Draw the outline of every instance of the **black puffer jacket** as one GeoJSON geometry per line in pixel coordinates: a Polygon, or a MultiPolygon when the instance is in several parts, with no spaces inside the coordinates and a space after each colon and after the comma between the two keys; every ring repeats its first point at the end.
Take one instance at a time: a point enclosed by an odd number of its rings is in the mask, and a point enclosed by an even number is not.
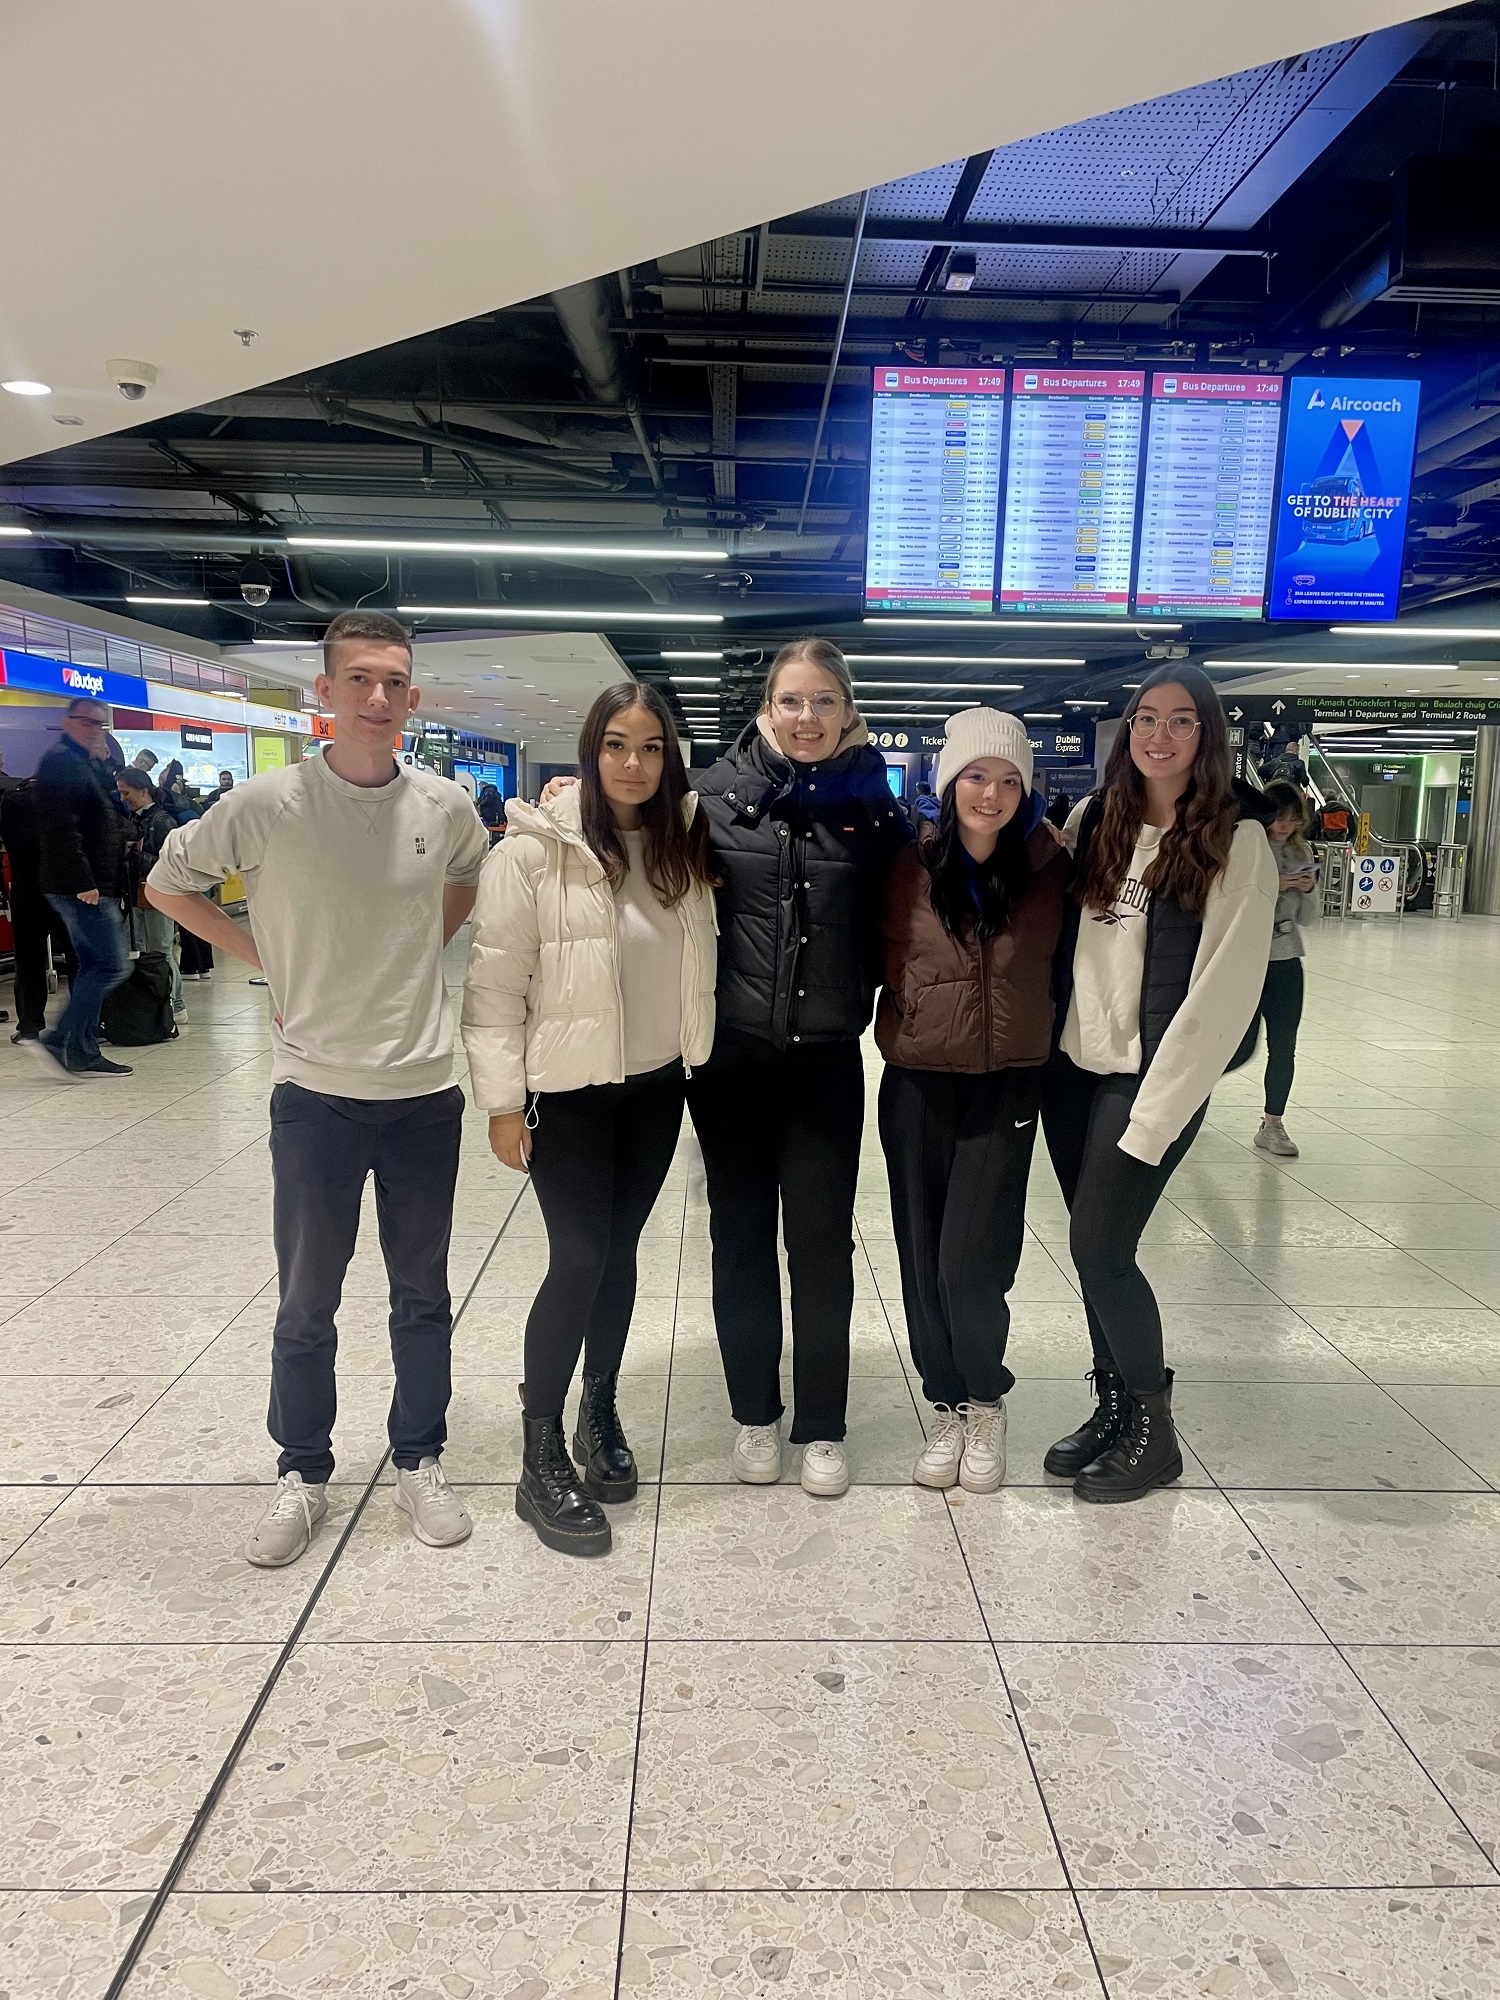
{"type": "Polygon", "coordinates": [[[44,894],[77,895],[94,889],[107,899],[123,895],[125,887],[125,850],[131,830],[114,796],[109,769],[66,737],[43,756],[36,772],[36,798],[40,845],[40,882],[44,894]]]}
{"type": "Polygon", "coordinates": [[[821,764],[793,764],[753,722],[696,786],[708,820],[715,870],[723,880],[716,899],[719,929],[717,1020],[719,1035],[765,1041],[775,1046],[854,1040],[868,1024],[879,977],[879,922],[885,878],[913,829],[889,790],[883,761],[858,728],[857,739],[821,764]]]}

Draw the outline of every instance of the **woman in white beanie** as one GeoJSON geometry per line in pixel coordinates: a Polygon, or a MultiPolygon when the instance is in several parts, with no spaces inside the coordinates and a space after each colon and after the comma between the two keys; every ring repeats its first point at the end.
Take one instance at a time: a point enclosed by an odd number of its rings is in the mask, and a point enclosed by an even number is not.
{"type": "Polygon", "coordinates": [[[1011,1289],[1023,1244],[1025,1194],[1037,1125],[1040,1078],[1052,1047],[1051,975],[1070,863],[1043,821],[1045,802],[1031,790],[1033,758],[1025,727],[1015,716],[978,706],[949,718],[935,778],[940,814],[897,859],[887,887],[883,928],[884,981],[874,1033],[887,1064],[878,1098],[910,1345],[932,1413],[913,1479],[924,1486],[993,1493],[1005,1474],[1005,1397],[1014,1383],[1005,1363],[1011,1289]]]}

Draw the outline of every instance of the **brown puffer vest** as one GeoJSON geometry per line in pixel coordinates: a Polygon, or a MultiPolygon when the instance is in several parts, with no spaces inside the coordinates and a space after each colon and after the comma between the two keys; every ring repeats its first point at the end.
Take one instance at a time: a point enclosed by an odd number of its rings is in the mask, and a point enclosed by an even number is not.
{"type": "Polygon", "coordinates": [[[1037,1067],[1047,1062],[1053,1041],[1052,960],[1061,928],[1064,890],[1072,864],[1046,827],[1037,827],[1026,841],[1032,879],[1002,931],[983,944],[951,937],[932,906],[928,869],[922,857],[936,834],[926,831],[899,855],[889,876],[882,929],[884,976],[875,1025],[876,1042],[887,1063],[906,1068],[977,1074],[1009,1067],[1037,1067]]]}

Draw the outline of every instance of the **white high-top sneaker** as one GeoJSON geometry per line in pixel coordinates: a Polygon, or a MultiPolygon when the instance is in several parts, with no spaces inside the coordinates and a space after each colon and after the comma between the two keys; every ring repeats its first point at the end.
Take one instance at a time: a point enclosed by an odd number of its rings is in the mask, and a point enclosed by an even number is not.
{"type": "Polygon", "coordinates": [[[733,1448],[732,1465],[736,1477],[746,1483],[762,1484],[778,1482],[781,1476],[781,1443],[780,1420],[770,1425],[740,1425],[733,1448]]]}
{"type": "Polygon", "coordinates": [[[803,1490],[814,1497],[839,1497],[847,1491],[849,1480],[847,1457],[842,1442],[825,1440],[808,1443],[803,1450],[800,1479],[803,1490]]]}
{"type": "Polygon", "coordinates": [[[1006,1412],[1003,1398],[992,1404],[969,1401],[959,1407],[965,1435],[958,1480],[965,1491],[978,1494],[994,1493],[1004,1481],[1006,1466],[1006,1412]]]}
{"type": "Polygon", "coordinates": [[[927,1441],[913,1468],[913,1483],[940,1490],[948,1490],[958,1483],[965,1436],[963,1420],[958,1411],[944,1404],[936,1404],[932,1406],[927,1441]]]}

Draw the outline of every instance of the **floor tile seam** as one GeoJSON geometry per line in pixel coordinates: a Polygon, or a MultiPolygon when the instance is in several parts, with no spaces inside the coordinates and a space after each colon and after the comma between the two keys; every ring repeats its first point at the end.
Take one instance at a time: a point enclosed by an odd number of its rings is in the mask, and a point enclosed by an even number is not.
{"type": "Polygon", "coordinates": [[[1500,1873],[1468,1823],[1358,1672],[1343,1647],[1333,1637],[1313,1606],[1299,1588],[1263,1537],[1259,1535],[1230,1493],[1224,1495],[1245,1530],[1261,1550],[1265,1559],[1302,1606],[1309,1618],[1328,1643],[1391,1734],[1401,1745],[1412,1763],[1446,1806],[1484,1860],[1500,1887],[1500,1873]]]}
{"type": "MultiPolygon", "coordinates": [[[[242,1901],[249,1893],[267,1907],[289,1899],[416,1903],[423,1899],[500,1896],[569,1899],[590,1895],[609,1900],[646,1897],[688,1900],[727,1895],[771,1895],[817,1902],[857,1893],[898,1897],[969,1893],[974,1889],[1050,1901],[1123,1897],[1196,1896],[1238,1896],[1259,1898],[1388,1894],[1439,1897],[1463,1894],[1500,1899],[1500,1883],[1462,1883],[1400,1882],[1388,1880],[1337,1884],[1302,1882],[1248,1886],[1241,1882],[1205,1888],[1134,1883],[1082,1888],[1076,1892],[1063,1887],[1039,1887],[989,1882],[973,1885],[902,1884],[852,1888],[848,1885],[811,1888],[764,1884],[746,1889],[701,1888],[677,1885],[654,1888],[540,1886],[430,1886],[377,1889],[331,1887],[315,1889],[289,1887],[250,1892],[240,1889],[182,1889],[172,1891],[168,1903],[242,1901]]],[[[39,1896],[116,1893],[134,1897],[148,1892],[110,1884],[74,1884],[42,1888],[0,1881],[0,1895],[39,1896]]]]}
{"type": "Polygon", "coordinates": [[[77,1483],[73,1482],[61,1487],[35,1487],[24,1490],[45,1491],[49,1496],[55,1492],[57,1496],[56,1503],[9,1549],[0,1558],[0,1572],[53,1517],[77,1489],[77,1483]]]}
{"type": "Polygon", "coordinates": [[[1032,1747],[1027,1736],[969,1560],[953,1507],[944,1495],[944,1507],[956,1547],[967,1576],[991,1658],[1005,1697],[1063,1879],[1093,1965],[1101,2000],[1111,2000],[1099,1953],[1080,1900],[1069,1860],[1059,1834],[1050,1801],[1043,1786],[1032,1747]]]}
{"type": "Polygon", "coordinates": [[[1487,1478],[1466,1460],[1456,1447],[1442,1438],[1422,1419],[1406,1408],[1392,1392],[1390,1385],[1376,1382],[1372,1384],[1409,1420],[1417,1424],[1443,1450],[1481,1481],[1484,1490],[1493,1491],[1500,1490],[1493,1481],[1487,1478]]]}
{"type": "MultiPolygon", "coordinates": [[[[298,1646],[326,1587],[378,1487],[390,1455],[389,1447],[370,1477],[283,1642],[234,1739],[210,1783],[104,1993],[103,2000],[121,2000],[177,1881],[182,1875],[212,1817],[265,1710],[298,1646]]],[[[495,1239],[452,1320],[459,1323],[525,1192],[524,1186],[516,1195],[499,1226],[495,1239]]]]}

